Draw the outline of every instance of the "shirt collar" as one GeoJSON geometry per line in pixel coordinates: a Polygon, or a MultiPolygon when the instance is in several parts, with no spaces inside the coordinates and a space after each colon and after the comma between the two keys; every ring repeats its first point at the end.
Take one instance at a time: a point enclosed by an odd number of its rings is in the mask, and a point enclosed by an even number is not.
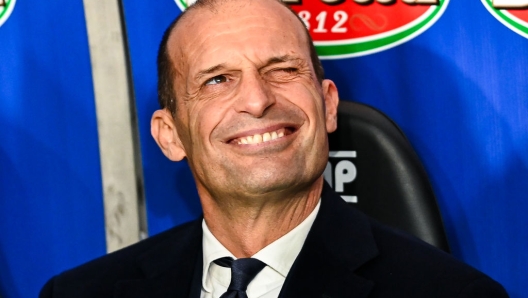
{"type": "MultiPolygon", "coordinates": [[[[318,203],[314,209],[310,214],[303,222],[283,236],[262,249],[254,255],[252,257],[260,260],[284,277],[286,277],[292,266],[297,256],[300,252],[308,234],[320,208],[321,201],[320,198],[318,203]]],[[[234,255],[221,244],[211,232],[204,219],[202,225],[203,234],[202,238],[203,246],[203,259],[202,286],[205,291],[209,292],[212,290],[207,288],[209,275],[208,273],[211,263],[215,260],[222,257],[231,257],[235,259],[234,255]]]]}

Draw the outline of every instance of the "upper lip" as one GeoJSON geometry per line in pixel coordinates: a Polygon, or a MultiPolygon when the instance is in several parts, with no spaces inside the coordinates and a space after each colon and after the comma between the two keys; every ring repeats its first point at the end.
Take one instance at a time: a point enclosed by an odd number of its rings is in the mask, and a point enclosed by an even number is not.
{"type": "Polygon", "coordinates": [[[228,136],[224,140],[225,143],[228,143],[236,139],[255,135],[256,134],[263,134],[267,132],[272,132],[280,129],[283,128],[295,131],[299,128],[299,124],[287,123],[279,123],[281,124],[276,124],[264,127],[264,128],[245,129],[245,130],[238,132],[228,136]]]}

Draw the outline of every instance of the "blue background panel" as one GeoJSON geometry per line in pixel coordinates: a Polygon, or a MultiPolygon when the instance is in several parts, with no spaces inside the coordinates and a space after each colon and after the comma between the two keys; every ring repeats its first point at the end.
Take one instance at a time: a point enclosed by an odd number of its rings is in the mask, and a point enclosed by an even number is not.
{"type": "Polygon", "coordinates": [[[28,1],[17,1],[11,16],[0,28],[0,232],[0,296],[5,297],[36,297],[43,284],[53,275],[100,255],[106,252],[96,118],[87,39],[82,2],[78,1],[28,1]]]}

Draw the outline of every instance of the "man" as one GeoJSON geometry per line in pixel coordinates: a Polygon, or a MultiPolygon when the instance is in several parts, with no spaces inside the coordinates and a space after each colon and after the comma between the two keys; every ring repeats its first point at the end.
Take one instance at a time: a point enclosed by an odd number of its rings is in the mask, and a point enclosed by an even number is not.
{"type": "Polygon", "coordinates": [[[187,158],[195,179],[203,210],[203,218],[171,230],[57,276],[48,282],[40,297],[195,297],[417,297],[508,297],[501,286],[486,276],[420,241],[380,225],[346,204],[324,183],[322,175],[328,154],[327,134],[335,130],[338,99],[337,89],[332,81],[323,79],[323,72],[308,34],[301,21],[278,0],[200,0],[167,30],[159,52],[159,92],[162,109],[155,112],[151,122],[153,136],[165,155],[174,162],[187,158]]]}

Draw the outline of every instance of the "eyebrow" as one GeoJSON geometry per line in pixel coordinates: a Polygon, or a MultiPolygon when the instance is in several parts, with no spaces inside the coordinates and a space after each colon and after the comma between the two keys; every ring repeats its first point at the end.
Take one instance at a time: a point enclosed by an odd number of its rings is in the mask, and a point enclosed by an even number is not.
{"type": "Polygon", "coordinates": [[[288,55],[282,55],[284,56],[274,57],[270,58],[265,64],[264,67],[275,64],[283,63],[284,62],[297,61],[302,60],[299,58],[294,56],[288,55]]]}
{"type": "Polygon", "coordinates": [[[210,75],[208,74],[214,73],[222,69],[226,68],[225,64],[222,63],[211,67],[204,70],[199,71],[195,77],[198,80],[205,76],[210,75]]]}

